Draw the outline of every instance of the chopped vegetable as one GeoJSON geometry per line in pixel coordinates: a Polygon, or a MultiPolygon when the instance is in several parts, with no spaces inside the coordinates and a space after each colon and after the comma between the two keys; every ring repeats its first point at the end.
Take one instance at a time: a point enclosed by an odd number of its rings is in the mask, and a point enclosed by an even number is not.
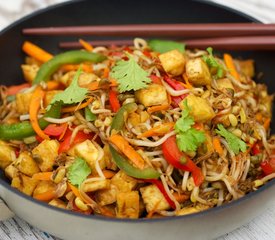
{"type": "Polygon", "coordinates": [[[151,82],[151,80],[149,77],[147,72],[138,65],[133,56],[127,53],[127,57],[129,58],[127,61],[123,60],[121,60],[117,62],[115,67],[113,67],[111,73],[111,77],[117,80],[119,84],[118,89],[121,93],[126,91],[143,89],[147,87],[147,84],[151,82]]]}
{"type": "Polygon", "coordinates": [[[97,118],[97,116],[93,113],[91,111],[88,106],[87,108],[86,106],[85,111],[85,119],[90,122],[92,122],[96,120],[97,118]]]}
{"type": "Polygon", "coordinates": [[[116,164],[121,170],[125,171],[126,174],[133,177],[141,179],[158,179],[160,175],[160,173],[152,168],[146,168],[142,169],[142,170],[137,168],[132,165],[125,159],[111,146],[110,147],[110,151],[113,159],[116,164]]]}
{"type": "Polygon", "coordinates": [[[221,145],[219,137],[214,137],[213,140],[213,145],[216,152],[221,156],[223,153],[223,149],[221,145]]]}
{"type": "Polygon", "coordinates": [[[26,88],[29,88],[31,85],[28,83],[23,83],[25,84],[17,85],[16,85],[8,87],[7,91],[7,95],[10,96],[17,94],[17,93],[26,88]]]}
{"type": "Polygon", "coordinates": [[[119,110],[121,106],[120,107],[120,103],[117,96],[117,92],[115,90],[111,89],[109,93],[109,99],[112,111],[114,112],[118,112],[118,110],[119,110]]]}
{"type": "Polygon", "coordinates": [[[53,172],[41,172],[34,174],[32,177],[33,179],[43,181],[51,181],[53,174],[53,172]]]}
{"type": "Polygon", "coordinates": [[[228,54],[224,54],[224,61],[230,73],[236,80],[240,80],[240,76],[236,69],[232,56],[228,54]]]}
{"type": "Polygon", "coordinates": [[[224,69],[222,65],[218,63],[218,62],[213,55],[213,48],[209,47],[206,49],[209,54],[208,56],[204,55],[203,58],[203,59],[206,63],[210,69],[214,69],[216,70],[216,74],[213,76],[217,78],[222,78],[224,74],[224,69]]]}
{"type": "Polygon", "coordinates": [[[68,113],[77,111],[87,107],[94,99],[93,97],[90,97],[87,101],[82,103],[79,106],[79,104],[75,106],[73,106],[62,108],[62,113],[68,113]]]}
{"type": "Polygon", "coordinates": [[[47,52],[36,45],[30,42],[26,41],[25,41],[22,47],[22,50],[28,55],[38,60],[39,61],[43,62],[43,63],[48,61],[53,58],[53,55],[47,52]]]}
{"type": "Polygon", "coordinates": [[[199,146],[206,140],[205,135],[203,132],[191,127],[195,124],[194,119],[190,114],[190,110],[187,104],[187,102],[185,99],[184,104],[185,108],[182,112],[182,115],[180,119],[178,119],[175,125],[175,129],[177,133],[177,144],[180,150],[185,152],[192,151],[196,151],[199,146]]]}
{"type": "Polygon", "coordinates": [[[147,131],[139,135],[138,138],[142,138],[145,137],[145,138],[153,136],[162,136],[164,135],[173,129],[174,125],[174,123],[172,122],[167,122],[169,123],[165,123],[161,125],[154,127],[147,131]]]}
{"type": "Polygon", "coordinates": [[[72,50],[74,51],[70,51],[63,53],[57,55],[41,66],[33,82],[33,84],[38,84],[43,81],[48,81],[50,77],[56,70],[62,66],[62,65],[67,64],[86,62],[100,62],[104,60],[105,56],[98,54],[84,51],[76,50],[72,50]]]}
{"type": "Polygon", "coordinates": [[[72,165],[68,168],[68,178],[71,184],[75,185],[76,186],[80,186],[82,183],[87,177],[91,172],[91,170],[86,161],[80,158],[76,158],[72,165]]]}
{"type": "Polygon", "coordinates": [[[226,130],[222,124],[218,124],[218,129],[216,129],[216,133],[225,138],[230,148],[235,154],[239,154],[240,151],[245,152],[246,150],[246,146],[245,142],[240,139],[236,136],[230,132],[226,130]]]}
{"type": "Polygon", "coordinates": [[[275,158],[272,158],[272,159],[268,161],[266,160],[260,163],[262,164],[260,164],[262,171],[263,171],[265,175],[269,175],[275,172],[275,158]],[[271,164],[272,162],[272,166],[271,164]]]}
{"type": "Polygon", "coordinates": [[[44,133],[48,135],[48,136],[59,137],[64,131],[67,127],[67,123],[65,123],[60,125],[52,124],[49,125],[44,129],[44,133]]]}
{"type": "Polygon", "coordinates": [[[93,50],[93,46],[89,43],[86,41],[82,39],[79,39],[79,43],[83,46],[83,48],[89,52],[91,52],[93,50]]]}
{"type": "Polygon", "coordinates": [[[45,192],[37,194],[34,194],[33,196],[36,200],[48,202],[55,198],[56,198],[56,194],[54,190],[50,189],[52,190],[49,190],[45,192]]]}
{"type": "Polygon", "coordinates": [[[152,50],[160,53],[164,53],[169,51],[177,49],[178,50],[182,53],[185,51],[185,44],[179,42],[163,40],[155,39],[153,39],[148,41],[149,46],[152,50]]]}

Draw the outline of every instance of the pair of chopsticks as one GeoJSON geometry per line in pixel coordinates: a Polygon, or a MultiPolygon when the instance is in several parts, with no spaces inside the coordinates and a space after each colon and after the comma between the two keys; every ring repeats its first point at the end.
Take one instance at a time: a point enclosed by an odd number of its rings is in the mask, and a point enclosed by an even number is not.
{"type": "MultiPolygon", "coordinates": [[[[179,39],[185,43],[186,43],[188,48],[205,48],[210,46],[222,50],[275,50],[275,24],[245,23],[209,23],[205,24],[150,24],[128,25],[82,26],[51,27],[41,28],[31,28],[23,29],[23,34],[28,35],[51,36],[87,36],[132,37],[143,37],[152,38],[161,37],[179,39]]],[[[104,40],[90,41],[88,42],[94,46],[102,45],[104,46],[113,45],[128,45],[132,43],[132,41],[123,39],[121,40],[104,40]]],[[[82,46],[77,42],[61,42],[59,47],[66,48],[79,48],[82,46]]]]}

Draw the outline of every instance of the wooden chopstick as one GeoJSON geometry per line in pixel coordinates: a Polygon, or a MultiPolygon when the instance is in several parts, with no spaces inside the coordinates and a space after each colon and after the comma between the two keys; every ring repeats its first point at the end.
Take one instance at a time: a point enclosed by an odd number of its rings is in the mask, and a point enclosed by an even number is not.
{"type": "MultiPolygon", "coordinates": [[[[218,50],[275,50],[275,35],[273,36],[249,36],[231,37],[213,38],[193,39],[189,39],[182,41],[178,41],[187,44],[187,48],[200,48],[204,49],[210,46],[218,50]]],[[[108,46],[115,45],[119,46],[128,45],[132,45],[134,40],[98,40],[96,41],[87,41],[93,46],[108,46]]],[[[82,45],[78,42],[61,42],[58,46],[62,48],[69,49],[82,48],[82,45]]]]}
{"type": "Polygon", "coordinates": [[[84,26],[71,26],[55,27],[33,28],[29,28],[23,29],[23,34],[28,35],[40,35],[57,36],[61,35],[68,36],[81,36],[86,35],[101,36],[136,37],[134,36],[151,37],[161,36],[170,37],[214,37],[237,36],[245,36],[250,35],[254,36],[259,35],[275,35],[275,24],[247,23],[208,23],[204,24],[149,24],[127,25],[84,26]]]}

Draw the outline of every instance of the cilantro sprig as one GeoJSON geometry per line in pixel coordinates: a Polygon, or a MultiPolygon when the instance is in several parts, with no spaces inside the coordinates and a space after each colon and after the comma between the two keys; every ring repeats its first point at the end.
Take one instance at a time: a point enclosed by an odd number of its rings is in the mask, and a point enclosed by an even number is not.
{"type": "Polygon", "coordinates": [[[206,63],[210,69],[214,69],[216,70],[216,74],[213,76],[217,78],[222,78],[224,74],[224,67],[220,64],[219,64],[213,55],[213,48],[209,47],[206,49],[209,54],[207,57],[205,54],[202,58],[206,63]]]}
{"type": "Polygon", "coordinates": [[[79,77],[82,72],[81,68],[80,67],[74,76],[74,77],[69,87],[67,87],[64,91],[60,93],[55,95],[51,102],[51,105],[55,103],[56,102],[62,102],[62,104],[73,104],[81,102],[84,100],[88,92],[88,89],[86,88],[79,87],[78,82],[79,77]]]}
{"type": "Polygon", "coordinates": [[[148,73],[138,65],[133,56],[126,52],[128,59],[127,61],[123,60],[118,61],[114,67],[112,69],[111,73],[111,77],[117,80],[119,84],[118,89],[120,93],[127,91],[134,90],[134,91],[148,87],[147,86],[147,84],[151,82],[150,78],[148,77],[148,73]]]}
{"type": "Polygon", "coordinates": [[[199,146],[206,140],[205,135],[203,132],[196,129],[192,127],[195,123],[194,119],[190,114],[190,108],[188,107],[187,100],[184,100],[184,109],[182,112],[182,116],[177,121],[175,125],[175,130],[177,134],[176,136],[177,142],[177,144],[180,150],[184,152],[192,151],[196,151],[199,146]]]}
{"type": "Polygon", "coordinates": [[[245,152],[246,150],[246,143],[240,139],[232,133],[225,129],[223,125],[221,124],[219,124],[217,125],[218,129],[216,129],[216,133],[223,137],[224,137],[228,144],[230,148],[235,154],[239,154],[240,150],[241,152],[245,152]]]}
{"type": "Polygon", "coordinates": [[[76,186],[80,186],[82,183],[87,177],[91,172],[91,170],[86,161],[81,158],[76,158],[72,165],[68,168],[68,178],[71,184],[75,185],[76,186]]]}
{"type": "Polygon", "coordinates": [[[149,46],[152,50],[160,53],[164,53],[169,51],[177,49],[178,50],[182,53],[185,51],[185,44],[179,42],[163,40],[155,39],[153,39],[148,41],[149,46]]]}

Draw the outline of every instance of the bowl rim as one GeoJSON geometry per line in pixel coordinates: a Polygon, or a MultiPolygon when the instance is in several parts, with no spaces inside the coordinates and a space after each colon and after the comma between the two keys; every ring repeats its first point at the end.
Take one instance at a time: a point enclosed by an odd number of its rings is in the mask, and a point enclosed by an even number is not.
{"type": "MultiPolygon", "coordinates": [[[[270,181],[260,188],[253,192],[251,192],[240,198],[232,201],[223,205],[210,208],[206,210],[191,214],[178,216],[174,216],[159,218],[140,218],[136,219],[122,218],[112,218],[99,215],[85,215],[85,214],[63,209],[55,207],[43,202],[37,200],[21,192],[14,188],[0,177],[0,184],[4,190],[9,191],[19,197],[32,203],[55,212],[79,218],[83,218],[86,220],[97,220],[105,222],[130,223],[139,223],[156,222],[160,222],[177,220],[187,220],[192,218],[196,218],[210,213],[214,214],[239,204],[265,191],[272,187],[275,183],[275,179],[270,181]]],[[[58,3],[39,10],[37,10],[15,21],[0,31],[0,37],[8,31],[20,23],[30,19],[38,15],[57,8],[69,5],[76,2],[84,2],[89,0],[69,0],[69,1],[58,3]]],[[[256,22],[260,23],[260,20],[236,9],[232,8],[228,6],[222,5],[216,2],[210,2],[202,0],[192,0],[201,4],[205,4],[223,9],[227,11],[235,13],[243,17],[252,22],[256,22]]],[[[8,202],[5,203],[9,206],[8,202]]]]}

